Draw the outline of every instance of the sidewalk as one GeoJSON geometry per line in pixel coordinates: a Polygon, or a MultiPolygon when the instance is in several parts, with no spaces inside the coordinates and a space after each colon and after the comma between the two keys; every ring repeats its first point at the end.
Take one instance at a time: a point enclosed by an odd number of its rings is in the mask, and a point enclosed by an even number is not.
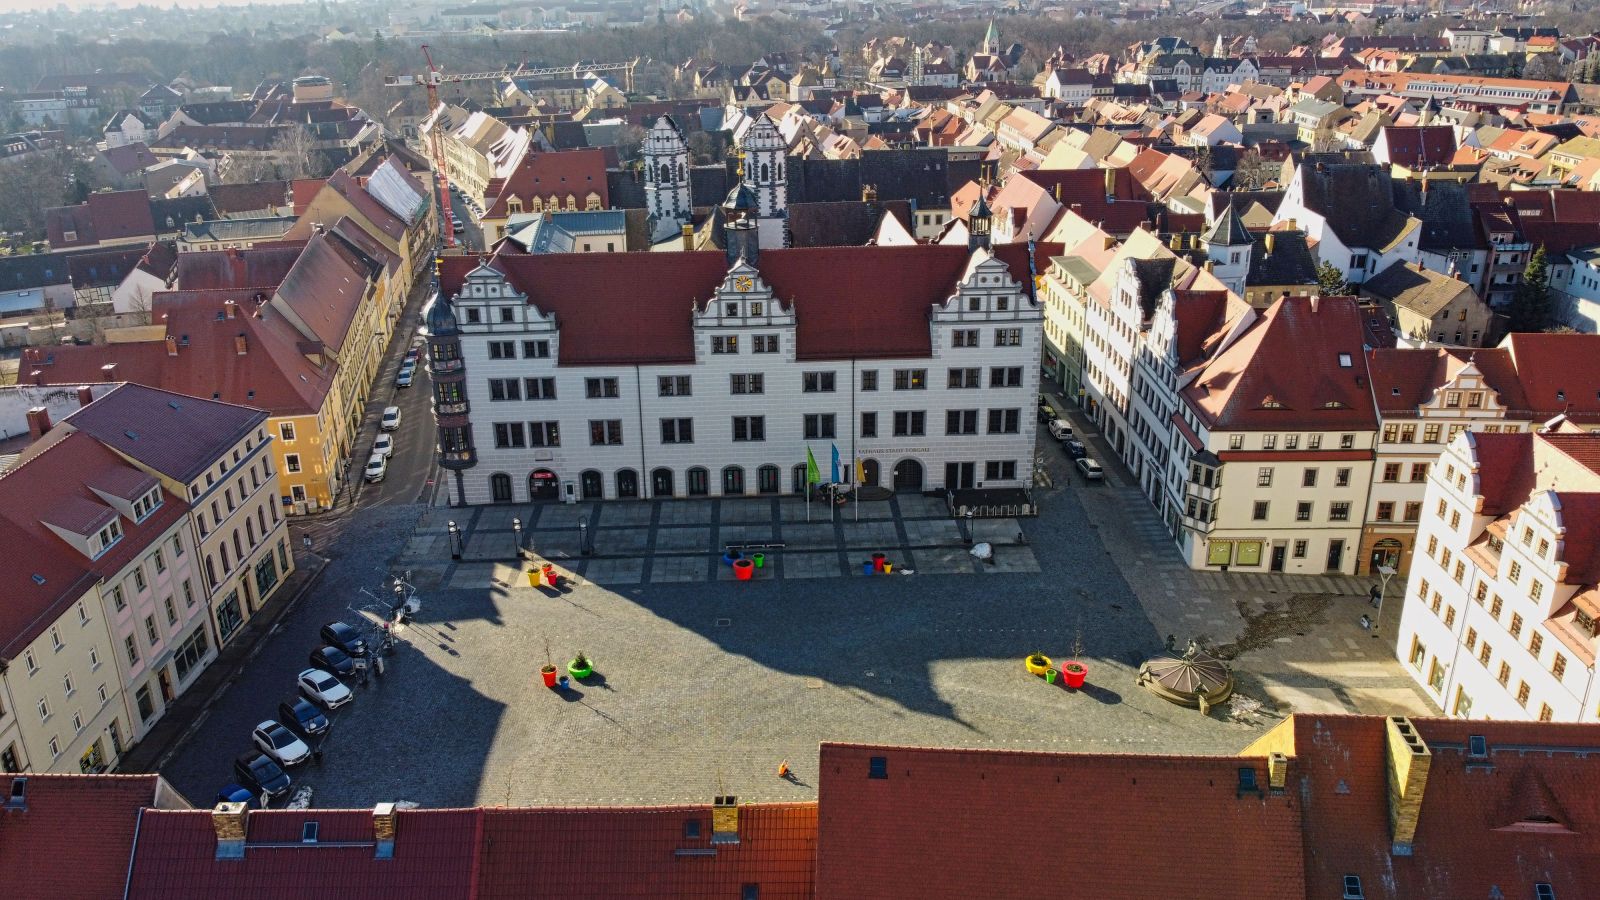
{"type": "Polygon", "coordinates": [[[265,607],[255,614],[197,677],[185,692],[166,706],[161,717],[140,742],[124,753],[116,770],[125,773],[156,772],[188,732],[197,726],[210,706],[236,679],[240,671],[254,655],[261,641],[316,583],[328,562],[327,558],[297,550],[295,554],[296,568],[265,607]]]}

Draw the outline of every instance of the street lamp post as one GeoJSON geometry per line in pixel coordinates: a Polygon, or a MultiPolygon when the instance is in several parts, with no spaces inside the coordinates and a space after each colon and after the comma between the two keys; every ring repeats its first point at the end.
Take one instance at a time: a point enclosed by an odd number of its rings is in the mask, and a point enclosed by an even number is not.
{"type": "Polygon", "coordinates": [[[587,522],[580,522],[578,525],[579,530],[580,548],[580,555],[585,556],[590,555],[590,550],[587,541],[587,522]]]}
{"type": "Polygon", "coordinates": [[[1381,625],[1381,618],[1384,598],[1388,581],[1397,572],[1393,566],[1382,565],[1377,568],[1380,575],[1380,582],[1377,596],[1373,599],[1377,611],[1374,616],[1372,632],[1372,638],[1378,638],[1381,625]]]}
{"type": "Polygon", "coordinates": [[[457,524],[454,520],[448,521],[448,533],[452,560],[460,560],[462,555],[459,547],[458,540],[459,533],[457,524]]]}
{"type": "Polygon", "coordinates": [[[514,517],[512,521],[512,525],[514,533],[514,557],[520,559],[522,555],[522,541],[521,537],[522,529],[522,523],[520,517],[514,517]]]}

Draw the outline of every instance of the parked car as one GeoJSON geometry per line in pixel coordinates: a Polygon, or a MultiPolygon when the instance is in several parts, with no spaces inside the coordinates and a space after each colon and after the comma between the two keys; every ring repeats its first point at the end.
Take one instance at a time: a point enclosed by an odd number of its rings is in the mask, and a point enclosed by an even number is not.
{"type": "Polygon", "coordinates": [[[397,406],[391,406],[384,409],[380,425],[382,431],[395,431],[400,427],[402,416],[401,409],[397,406]]]}
{"type": "Polygon", "coordinates": [[[408,366],[400,368],[395,383],[397,388],[409,388],[412,384],[414,377],[414,368],[408,366]]]}
{"type": "Polygon", "coordinates": [[[459,234],[465,232],[465,227],[463,223],[458,220],[452,220],[452,233],[459,234]]]}
{"type": "Polygon", "coordinates": [[[386,477],[387,458],[380,453],[375,452],[369,459],[364,471],[366,481],[370,483],[380,482],[386,477]]]}
{"type": "Polygon", "coordinates": [[[1067,438],[1061,443],[1069,457],[1075,460],[1082,459],[1087,456],[1087,450],[1084,444],[1075,438],[1067,438]]]}
{"type": "Polygon", "coordinates": [[[305,762],[310,756],[310,747],[289,729],[279,722],[272,720],[267,720],[258,724],[252,734],[252,738],[258,749],[278,762],[281,766],[288,767],[305,762]]]}
{"type": "Polygon", "coordinates": [[[291,785],[291,779],[281,766],[270,757],[260,752],[251,752],[238,757],[234,764],[234,772],[239,784],[259,796],[265,794],[269,799],[286,795],[291,785]]]}
{"type": "Polygon", "coordinates": [[[1073,436],[1073,431],[1072,427],[1065,419],[1059,418],[1055,418],[1048,424],[1047,429],[1051,437],[1057,440],[1064,440],[1073,436]]]}
{"type": "Polygon", "coordinates": [[[217,792],[213,805],[228,802],[244,803],[249,807],[260,807],[260,797],[258,793],[238,783],[229,783],[217,792]]]}
{"type": "Polygon", "coordinates": [[[314,667],[328,671],[341,676],[350,676],[356,671],[356,661],[337,647],[329,646],[323,646],[313,651],[310,655],[310,664],[314,667]]]}
{"type": "Polygon", "coordinates": [[[356,628],[343,622],[333,622],[323,626],[321,630],[322,640],[327,644],[338,648],[353,657],[361,658],[367,656],[368,650],[365,640],[356,628]]]}
{"type": "Polygon", "coordinates": [[[279,704],[279,721],[306,736],[313,736],[325,733],[331,725],[328,718],[315,704],[303,698],[297,698],[279,704]]]}
{"type": "Polygon", "coordinates": [[[330,672],[310,667],[299,674],[298,683],[302,695],[329,710],[337,708],[353,699],[353,693],[330,672]]]}
{"type": "Polygon", "coordinates": [[[387,433],[381,433],[374,441],[372,452],[375,455],[382,454],[386,459],[392,455],[394,447],[394,439],[392,435],[387,433]]]}
{"type": "Polygon", "coordinates": [[[1099,463],[1092,458],[1084,457],[1076,460],[1076,465],[1080,472],[1087,481],[1098,481],[1103,479],[1103,470],[1099,463]]]}

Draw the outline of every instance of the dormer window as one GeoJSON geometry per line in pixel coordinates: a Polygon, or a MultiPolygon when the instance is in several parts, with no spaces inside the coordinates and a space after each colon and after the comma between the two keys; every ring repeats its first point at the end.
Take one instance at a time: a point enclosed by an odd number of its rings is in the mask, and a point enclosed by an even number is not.
{"type": "Polygon", "coordinates": [[[1351,354],[1345,353],[1340,353],[1338,356],[1338,362],[1340,367],[1345,368],[1351,368],[1353,365],[1353,360],[1351,354]]]}
{"type": "Polygon", "coordinates": [[[163,501],[159,487],[153,489],[136,500],[133,505],[134,517],[135,522],[142,522],[151,512],[160,507],[163,501]]]}
{"type": "Polygon", "coordinates": [[[90,546],[92,557],[96,558],[122,538],[122,531],[119,520],[114,520],[103,528],[91,539],[90,546]]]}

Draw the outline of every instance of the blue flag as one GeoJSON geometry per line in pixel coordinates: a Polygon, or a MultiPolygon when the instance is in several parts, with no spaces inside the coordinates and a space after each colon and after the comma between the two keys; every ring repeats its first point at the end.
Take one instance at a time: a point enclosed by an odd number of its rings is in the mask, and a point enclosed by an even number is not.
{"type": "Polygon", "coordinates": [[[831,476],[831,482],[837,484],[841,482],[841,459],[839,451],[836,444],[832,445],[831,476]]]}

